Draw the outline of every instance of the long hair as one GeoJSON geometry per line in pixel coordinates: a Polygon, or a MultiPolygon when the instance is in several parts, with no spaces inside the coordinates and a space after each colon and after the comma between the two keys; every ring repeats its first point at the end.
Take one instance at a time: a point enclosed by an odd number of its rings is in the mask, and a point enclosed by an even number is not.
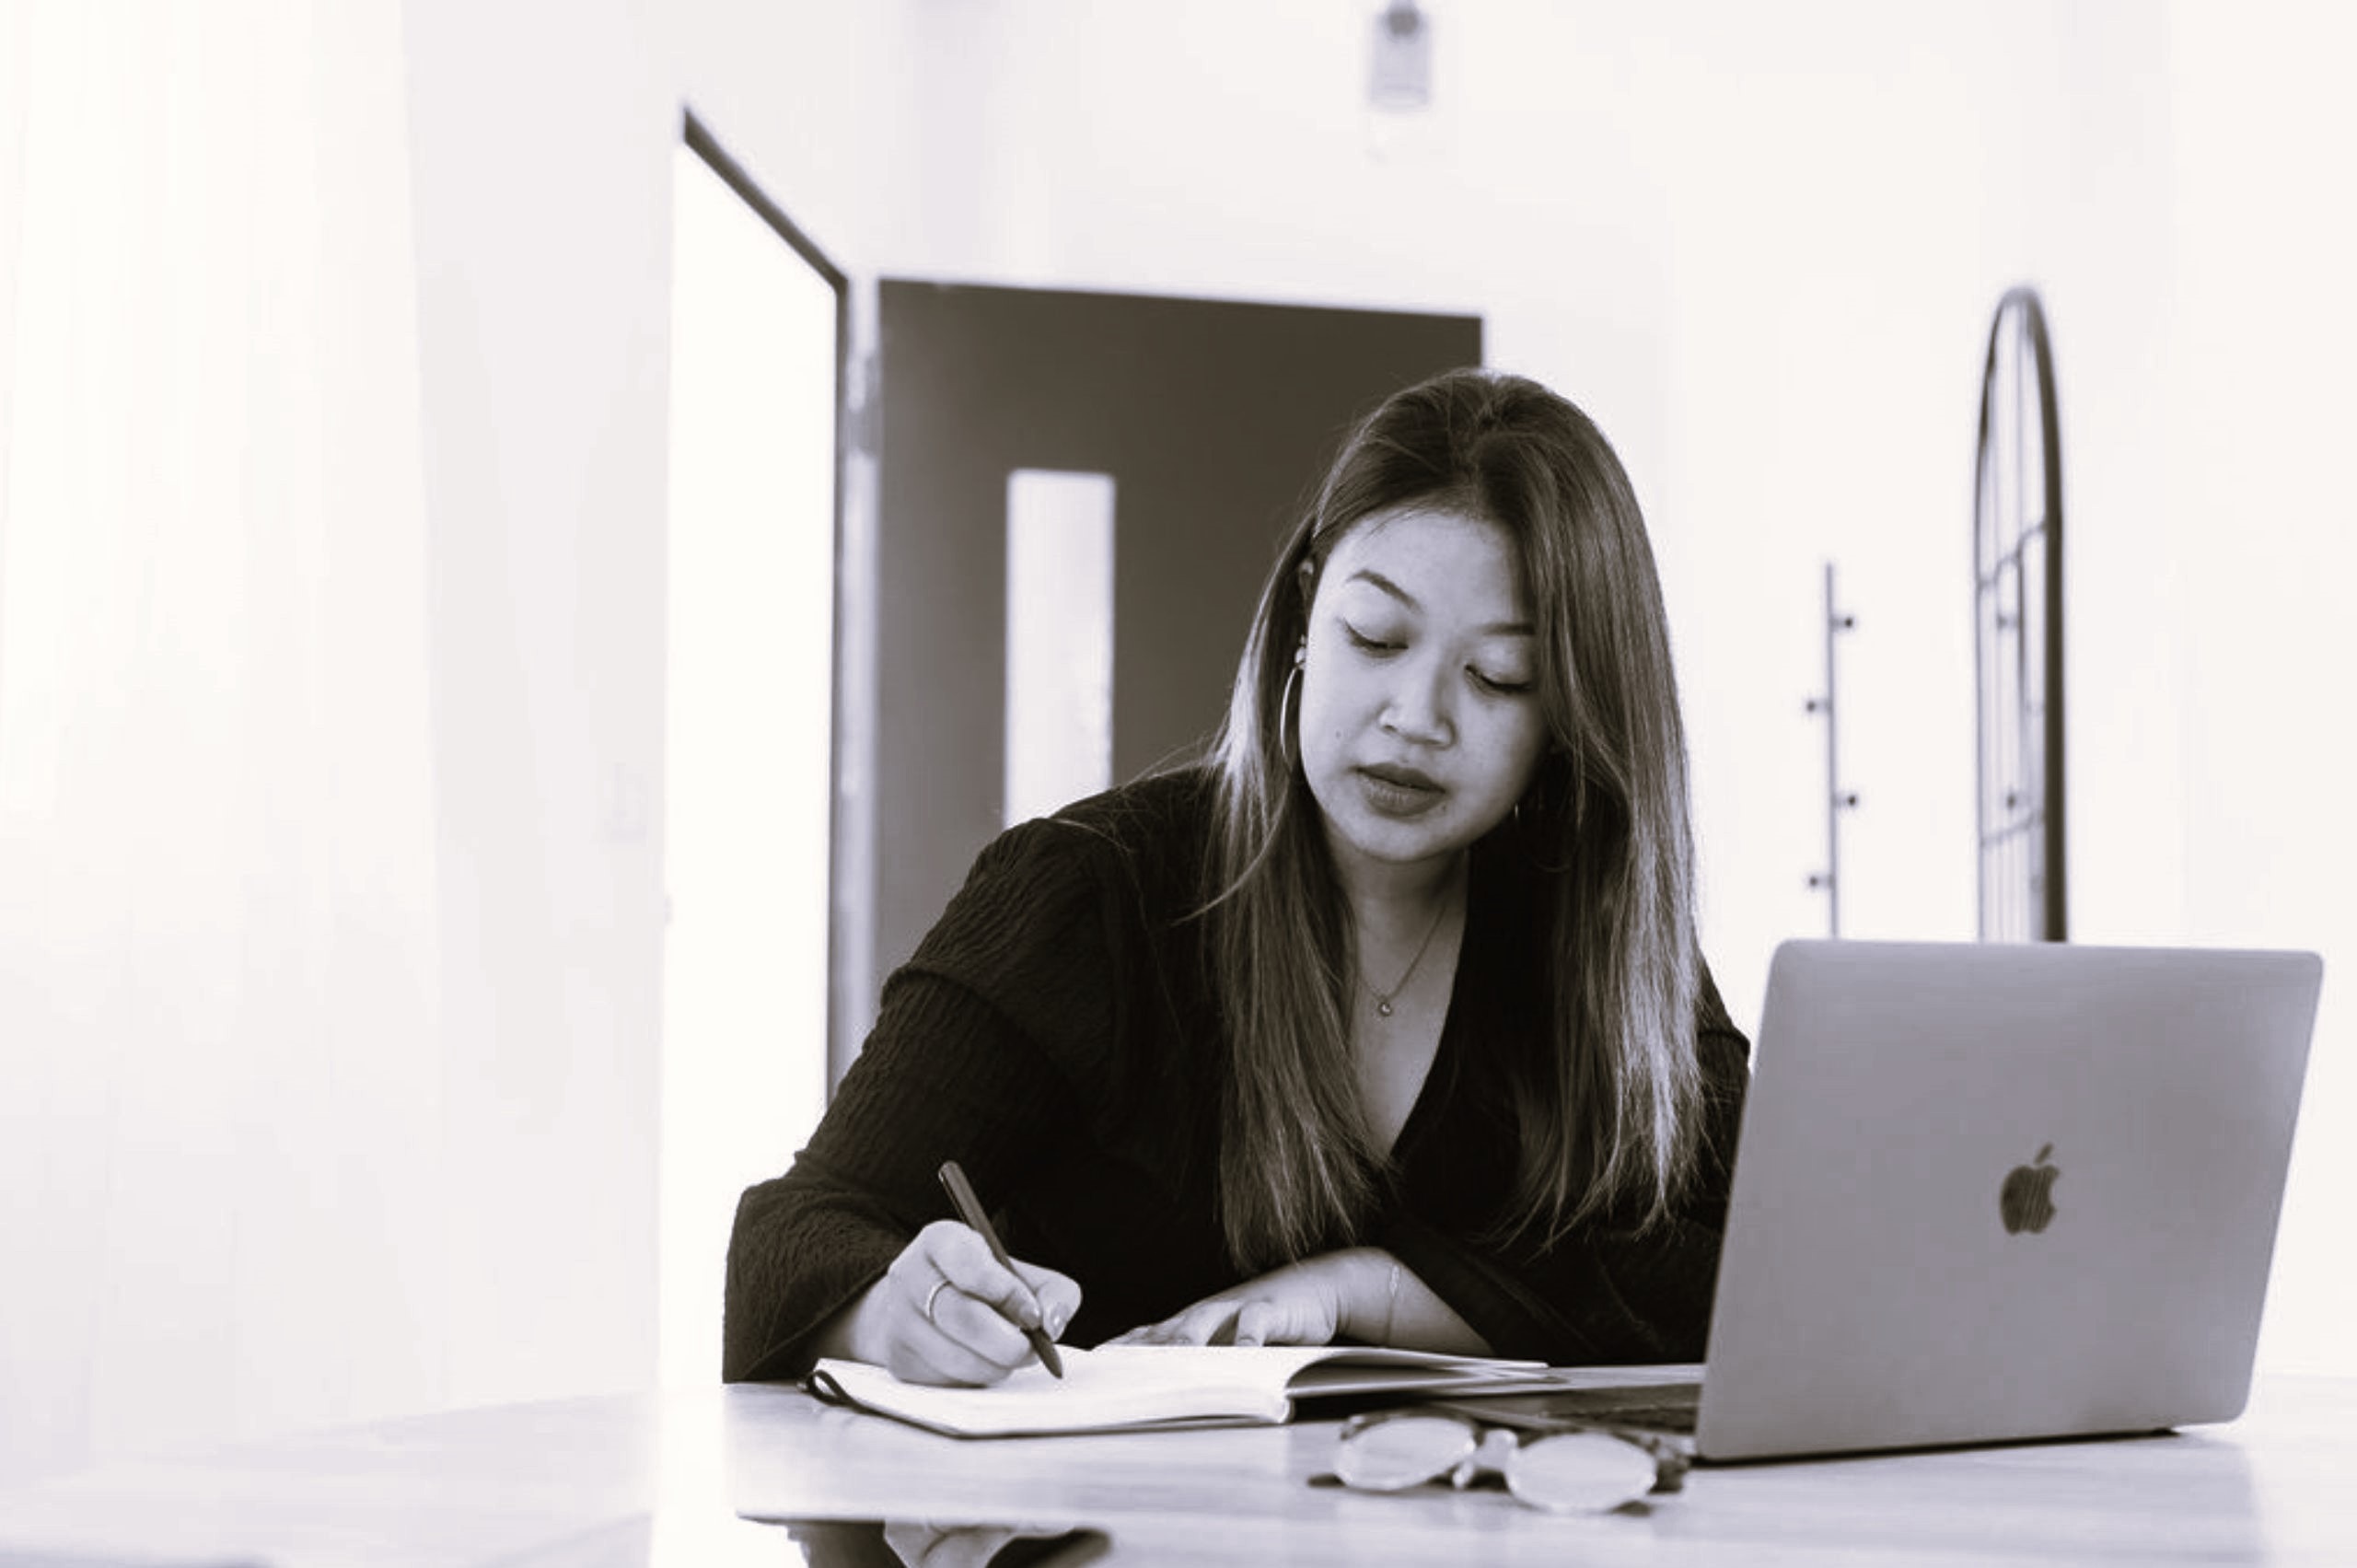
{"type": "Polygon", "coordinates": [[[1316,804],[1298,762],[1297,711],[1286,690],[1320,571],[1339,540],[1371,516],[1414,503],[1492,521],[1513,540],[1538,636],[1537,694],[1546,724],[1547,748],[1500,848],[1528,859],[1546,976],[1543,1038],[1506,1063],[1518,1136],[1516,1186],[1495,1234],[1554,1238],[1589,1220],[1651,1227],[1665,1216],[1696,1168],[1701,1086],[1694,1036],[1699,968],[1685,742],[1657,575],[1633,490],[1613,449],[1587,416],[1540,384],[1507,374],[1460,369],[1395,394],[1355,427],[1334,461],[1309,512],[1289,536],[1261,593],[1213,759],[1217,777],[1211,848],[1210,958],[1230,1051],[1218,1177],[1224,1239],[1239,1268],[1267,1267],[1358,1236],[1380,1198],[1387,1159],[1358,1103],[1349,1040],[1348,932],[1316,804]]]}

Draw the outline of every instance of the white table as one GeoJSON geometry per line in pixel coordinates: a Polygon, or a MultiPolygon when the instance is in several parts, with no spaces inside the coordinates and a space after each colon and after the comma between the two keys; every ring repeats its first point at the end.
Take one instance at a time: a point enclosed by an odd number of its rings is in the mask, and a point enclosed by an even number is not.
{"type": "Polygon", "coordinates": [[[973,1521],[1088,1522],[1112,1536],[1111,1563],[1335,1565],[1397,1562],[1896,1563],[2094,1562],[2357,1563],[2357,1379],[2265,1381],[2243,1421],[2163,1436],[1697,1469],[1683,1493],[1623,1515],[1550,1517],[1491,1491],[1372,1496],[1307,1485],[1330,1461],[1333,1424],[970,1443],[819,1405],[789,1388],[748,1387],[500,1407],[340,1429],[93,1471],[0,1496],[0,1563],[46,1551],[73,1558],[319,1564],[785,1564],[804,1556],[782,1529],[739,1520],[737,1511],[973,1521]]]}

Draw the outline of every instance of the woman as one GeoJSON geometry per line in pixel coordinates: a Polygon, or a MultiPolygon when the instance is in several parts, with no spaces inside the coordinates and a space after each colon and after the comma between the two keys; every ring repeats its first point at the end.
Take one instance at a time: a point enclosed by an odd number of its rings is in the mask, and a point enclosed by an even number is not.
{"type": "Polygon", "coordinates": [[[1580,1363],[1701,1358],[1747,1052],[1698,957],[1683,734],[1656,575],[1631,484],[1602,434],[1570,403],[1526,378],[1461,370],[1393,396],[1353,432],[1261,595],[1222,734],[1207,762],[1115,790],[998,838],[885,995],[876,1030],[791,1171],[744,1194],[730,1247],[724,1373],[730,1380],[798,1377],[822,1354],[874,1361],[913,1381],[988,1384],[1030,1358],[1025,1327],[1071,1339],[1313,1343],[1340,1339],[1580,1363]],[[948,1214],[935,1172],[955,1157],[1002,1214],[1013,1272],[948,1214]]]}

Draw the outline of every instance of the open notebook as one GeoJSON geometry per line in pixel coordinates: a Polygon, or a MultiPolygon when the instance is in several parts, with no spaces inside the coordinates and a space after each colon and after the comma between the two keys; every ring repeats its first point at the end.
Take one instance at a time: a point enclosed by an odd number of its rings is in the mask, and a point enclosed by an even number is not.
{"type": "Polygon", "coordinates": [[[826,1358],[817,1365],[808,1384],[819,1398],[890,1416],[959,1437],[1039,1435],[1198,1425],[1280,1423],[1291,1418],[1297,1399],[1393,1393],[1493,1393],[1559,1386],[1543,1363],[1369,1347],[1114,1345],[1062,1351],[1066,1376],[1059,1381],[1034,1362],[989,1388],[947,1388],[907,1383],[871,1365],[826,1358]]]}

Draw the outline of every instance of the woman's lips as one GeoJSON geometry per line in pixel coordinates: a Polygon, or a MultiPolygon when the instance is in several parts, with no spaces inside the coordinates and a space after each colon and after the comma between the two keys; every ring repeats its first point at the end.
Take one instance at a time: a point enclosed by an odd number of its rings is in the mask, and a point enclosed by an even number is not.
{"type": "Polygon", "coordinates": [[[1362,792],[1370,807],[1381,815],[1395,818],[1411,818],[1434,808],[1446,794],[1440,783],[1416,769],[1384,764],[1360,766],[1356,772],[1362,783],[1362,792]]]}

